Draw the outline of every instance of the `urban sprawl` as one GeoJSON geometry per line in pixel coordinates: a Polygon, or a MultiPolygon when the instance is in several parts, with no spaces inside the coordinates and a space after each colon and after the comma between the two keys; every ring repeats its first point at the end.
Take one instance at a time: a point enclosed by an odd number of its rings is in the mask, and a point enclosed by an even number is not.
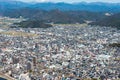
{"type": "MultiPolygon", "coordinates": [[[[115,28],[108,27],[92,26],[85,24],[70,24],[72,25],[66,24],[57,24],[52,27],[46,29],[42,28],[7,28],[1,27],[0,32],[0,73],[10,77],[11,79],[16,80],[93,80],[91,79],[98,80],[120,80],[120,47],[113,47],[109,46],[109,44],[116,43],[120,43],[120,31],[115,28]]],[[[2,26],[8,25],[12,22],[9,21],[19,21],[19,20],[1,17],[0,20],[0,25],[2,26]],[[1,24],[3,20],[8,22],[1,24]]]]}

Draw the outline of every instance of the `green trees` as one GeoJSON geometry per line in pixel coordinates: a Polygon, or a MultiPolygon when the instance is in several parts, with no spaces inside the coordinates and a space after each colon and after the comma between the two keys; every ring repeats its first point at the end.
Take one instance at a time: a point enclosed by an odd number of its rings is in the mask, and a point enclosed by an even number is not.
{"type": "Polygon", "coordinates": [[[15,23],[15,25],[19,26],[17,27],[28,28],[48,28],[53,26],[51,25],[38,20],[26,20],[28,21],[24,21],[19,23],[15,23]]]}

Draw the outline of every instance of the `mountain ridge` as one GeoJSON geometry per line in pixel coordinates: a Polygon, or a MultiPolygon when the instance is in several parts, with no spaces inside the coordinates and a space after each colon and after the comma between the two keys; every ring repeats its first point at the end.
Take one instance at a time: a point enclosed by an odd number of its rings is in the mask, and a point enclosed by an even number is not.
{"type": "Polygon", "coordinates": [[[88,3],[84,2],[71,4],[67,3],[59,2],[61,3],[54,3],[50,2],[44,3],[26,3],[18,1],[4,0],[0,0],[0,16],[5,16],[15,18],[17,18],[21,16],[30,20],[35,20],[42,21],[46,23],[61,23],[65,24],[66,23],[70,24],[77,23],[85,23],[85,21],[92,21],[91,25],[111,26],[119,27],[120,26],[119,22],[120,24],[120,3],[104,3],[100,2],[88,3]]]}
{"type": "Polygon", "coordinates": [[[116,12],[120,12],[120,3],[111,3],[97,2],[93,2],[89,3],[85,2],[75,3],[70,3],[60,2],[56,3],[50,2],[34,3],[30,3],[18,1],[10,0],[0,0],[0,10],[3,9],[1,10],[13,9],[26,8],[24,7],[34,8],[46,10],[51,10],[55,9],[64,10],[66,11],[67,9],[67,11],[72,10],[76,11],[77,10],[83,10],[97,12],[114,12],[112,13],[116,12]]]}

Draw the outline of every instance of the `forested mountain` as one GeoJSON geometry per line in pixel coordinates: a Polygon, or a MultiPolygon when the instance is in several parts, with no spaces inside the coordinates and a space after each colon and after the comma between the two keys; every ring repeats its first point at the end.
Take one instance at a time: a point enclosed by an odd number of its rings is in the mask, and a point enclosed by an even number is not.
{"type": "Polygon", "coordinates": [[[18,1],[10,0],[0,0],[0,16],[6,16],[8,17],[17,18],[21,16],[29,20],[40,21],[44,22],[45,23],[52,23],[50,22],[57,23],[85,23],[85,21],[91,21],[93,22],[89,25],[97,25],[106,26],[119,27],[120,25],[120,4],[118,3],[103,3],[99,2],[89,3],[84,2],[78,3],[69,4],[67,3],[49,3],[51,2],[45,3],[27,3],[18,1]],[[113,15],[105,15],[106,13],[111,14],[113,15]]]}
{"type": "Polygon", "coordinates": [[[118,3],[109,3],[95,2],[90,3],[84,2],[70,4],[68,3],[62,3],[64,2],[58,3],[47,2],[45,3],[27,3],[18,1],[10,0],[0,0],[0,10],[16,9],[17,7],[17,9],[22,8],[28,7],[31,8],[36,9],[51,10],[57,9],[65,11],[74,10],[72,11],[81,10],[85,11],[100,12],[113,12],[111,13],[116,12],[120,12],[120,4],[118,3]]]}
{"type": "Polygon", "coordinates": [[[105,26],[118,27],[116,28],[120,29],[120,13],[118,13],[111,16],[108,16],[104,18],[101,20],[95,21],[97,22],[95,22],[89,24],[96,25],[105,26]]]}
{"type": "Polygon", "coordinates": [[[32,5],[32,8],[38,8],[46,10],[50,10],[57,9],[65,11],[68,10],[68,11],[71,10],[75,11],[78,10],[88,11],[97,12],[120,12],[120,4],[114,3],[107,3],[97,2],[89,3],[83,2],[70,4],[66,3],[61,3],[63,2],[59,3],[39,3],[32,5]]]}
{"type": "Polygon", "coordinates": [[[95,12],[83,11],[61,11],[57,9],[55,10],[51,10],[49,11],[37,9],[25,8],[21,8],[23,9],[17,9],[6,11],[4,12],[4,16],[6,16],[14,18],[14,17],[17,18],[21,16],[28,19],[34,20],[38,20],[47,22],[62,23],[83,23],[85,20],[96,21],[96,20],[104,18],[105,14],[104,16],[104,13],[95,12]]]}

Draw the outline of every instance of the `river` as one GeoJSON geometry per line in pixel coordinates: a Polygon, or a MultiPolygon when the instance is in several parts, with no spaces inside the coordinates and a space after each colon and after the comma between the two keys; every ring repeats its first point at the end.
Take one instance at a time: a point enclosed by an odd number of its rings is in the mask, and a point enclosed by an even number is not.
{"type": "Polygon", "coordinates": [[[6,80],[8,79],[1,78],[0,76],[0,80],[6,80]]]}

